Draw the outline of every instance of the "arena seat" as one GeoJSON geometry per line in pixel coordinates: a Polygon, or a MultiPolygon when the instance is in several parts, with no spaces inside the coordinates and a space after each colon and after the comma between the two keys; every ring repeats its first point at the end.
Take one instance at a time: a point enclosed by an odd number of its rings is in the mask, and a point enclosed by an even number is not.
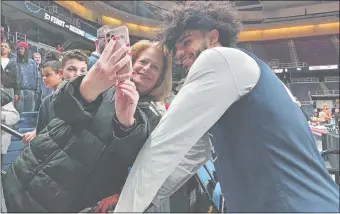
{"type": "Polygon", "coordinates": [[[31,128],[36,126],[37,119],[38,115],[38,112],[22,112],[20,116],[20,121],[19,119],[18,123],[13,126],[13,129],[19,130],[21,128],[31,128]]]}
{"type": "Polygon", "coordinates": [[[251,46],[253,50],[253,53],[257,55],[256,56],[262,60],[262,61],[267,62],[268,60],[267,55],[266,57],[266,52],[264,51],[263,44],[261,43],[251,43],[251,46]]]}
{"type": "Polygon", "coordinates": [[[21,133],[31,132],[31,131],[35,130],[35,127],[32,127],[28,128],[20,128],[17,130],[21,133]]]}
{"type": "Polygon", "coordinates": [[[211,182],[211,178],[208,172],[206,171],[204,167],[201,167],[197,172],[197,174],[200,180],[204,186],[204,187],[208,187],[207,186],[209,182],[210,180],[211,182]]]}
{"type": "MultiPolygon", "coordinates": [[[[22,140],[12,135],[11,139],[11,143],[7,152],[8,153],[3,155],[2,170],[6,171],[11,163],[22,153],[22,151],[25,147],[25,146],[22,142],[22,140]]],[[[19,122],[15,125],[11,127],[21,133],[25,133],[31,131],[35,129],[38,113],[39,112],[25,112],[21,113],[19,122]]]]}
{"type": "Polygon", "coordinates": [[[289,87],[291,91],[298,99],[298,100],[303,101],[309,101],[310,99],[308,93],[309,91],[313,91],[322,90],[320,83],[289,83],[289,87]]]}
{"type": "Polygon", "coordinates": [[[318,65],[332,65],[339,64],[338,56],[339,56],[333,44],[332,45],[331,36],[326,35],[328,36],[320,36],[306,37],[298,38],[294,39],[295,45],[300,62],[304,62],[308,64],[309,66],[318,65]]]}
{"type": "Polygon", "coordinates": [[[40,112],[22,112],[20,115],[21,118],[37,118],[38,117],[38,113],[40,112]]]}
{"type": "Polygon", "coordinates": [[[288,40],[286,39],[282,39],[278,40],[273,40],[261,42],[252,43],[251,45],[253,49],[255,54],[261,59],[266,62],[267,62],[274,59],[279,61],[279,63],[289,63],[291,62],[289,49],[288,40]]]}
{"type": "Polygon", "coordinates": [[[329,90],[339,90],[339,82],[325,82],[329,90]]]}
{"type": "Polygon", "coordinates": [[[218,182],[215,187],[213,193],[213,201],[217,208],[218,209],[220,210],[220,203],[221,197],[220,197],[222,193],[221,190],[220,183],[218,182]]]}
{"type": "Polygon", "coordinates": [[[21,140],[12,140],[10,145],[8,149],[8,152],[16,151],[20,151],[24,149],[24,145],[21,140]]]}
{"type": "Polygon", "coordinates": [[[10,164],[22,153],[22,150],[16,150],[18,151],[13,151],[9,152],[5,155],[4,155],[3,159],[3,163],[2,163],[3,165],[10,164]]]}
{"type": "Polygon", "coordinates": [[[211,175],[216,172],[215,166],[214,165],[212,161],[210,160],[208,160],[208,161],[205,165],[209,171],[209,172],[211,175]]]}

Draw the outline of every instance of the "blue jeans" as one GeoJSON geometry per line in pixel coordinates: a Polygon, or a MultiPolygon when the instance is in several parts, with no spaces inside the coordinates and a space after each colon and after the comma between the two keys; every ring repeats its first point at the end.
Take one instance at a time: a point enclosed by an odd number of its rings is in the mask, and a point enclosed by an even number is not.
{"type": "Polygon", "coordinates": [[[36,95],[35,91],[26,89],[20,91],[20,100],[15,103],[15,107],[19,113],[26,112],[33,112],[35,109],[36,95]]]}

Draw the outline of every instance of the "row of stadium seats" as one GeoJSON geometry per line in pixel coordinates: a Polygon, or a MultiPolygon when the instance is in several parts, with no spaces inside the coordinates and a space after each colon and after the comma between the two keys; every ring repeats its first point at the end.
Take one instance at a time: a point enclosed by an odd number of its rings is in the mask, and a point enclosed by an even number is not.
{"type": "Polygon", "coordinates": [[[309,101],[310,99],[308,93],[310,91],[315,91],[322,90],[320,83],[288,83],[288,86],[291,91],[298,99],[298,100],[303,101],[309,101]]]}
{"type": "MultiPolygon", "coordinates": [[[[292,39],[294,42],[299,62],[305,62],[308,66],[319,65],[332,65],[339,64],[338,53],[336,48],[332,41],[335,37],[338,41],[340,39],[336,36],[330,35],[326,35],[324,36],[319,36],[296,38],[292,39]]],[[[266,62],[276,59],[281,63],[291,63],[289,40],[287,39],[282,39],[278,40],[274,40],[259,42],[242,43],[238,43],[239,47],[252,51],[261,59],[266,62]]]]}
{"type": "MultiPolygon", "coordinates": [[[[8,149],[7,154],[4,155],[2,165],[2,170],[6,171],[11,163],[20,155],[25,147],[25,146],[20,139],[14,136],[12,136],[11,141],[11,143],[8,149]]],[[[29,131],[31,131],[35,129],[38,113],[39,112],[24,112],[20,115],[20,119],[18,123],[12,127],[14,129],[21,133],[25,133],[29,131]]]]}
{"type": "Polygon", "coordinates": [[[325,82],[328,89],[331,90],[339,90],[339,82],[325,82]]]}

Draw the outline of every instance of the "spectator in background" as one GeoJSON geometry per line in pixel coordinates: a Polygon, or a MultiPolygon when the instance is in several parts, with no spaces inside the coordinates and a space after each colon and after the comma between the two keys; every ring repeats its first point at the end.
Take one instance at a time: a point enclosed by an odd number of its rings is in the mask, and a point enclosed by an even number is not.
{"type": "Polygon", "coordinates": [[[34,60],[28,57],[28,53],[29,45],[25,42],[21,41],[16,44],[17,52],[17,56],[16,60],[20,79],[20,99],[14,104],[19,113],[24,112],[31,112],[35,110],[35,98],[39,92],[39,78],[37,72],[37,66],[34,60]]]}
{"type": "Polygon", "coordinates": [[[45,63],[49,61],[53,61],[55,60],[59,61],[62,55],[61,53],[55,50],[50,50],[48,51],[47,51],[44,62],[45,63]]]}
{"type": "Polygon", "coordinates": [[[9,59],[9,55],[11,51],[10,44],[7,42],[2,42],[1,45],[1,83],[5,92],[9,94],[12,98],[13,99],[13,103],[17,102],[20,98],[20,83],[16,61],[12,59],[9,59]]]}
{"type": "MultiPolygon", "coordinates": [[[[51,94],[52,94],[53,90],[50,88],[46,88],[43,82],[42,83],[41,72],[40,68],[38,72],[39,80],[39,95],[37,96],[36,107],[36,111],[39,111],[39,108],[41,103],[43,99],[51,94]]],[[[41,64],[44,64],[49,61],[55,61],[53,60],[59,61],[62,54],[55,50],[49,50],[46,54],[44,62],[41,64]]]]}
{"type": "Polygon", "coordinates": [[[63,53],[64,49],[61,45],[58,45],[57,47],[57,51],[61,53],[63,53]]]}
{"type": "Polygon", "coordinates": [[[4,29],[4,27],[1,27],[1,39],[0,37],[1,42],[6,42],[7,40],[4,29]]]}
{"type": "MultiPolygon", "coordinates": [[[[12,102],[9,103],[1,107],[1,123],[8,126],[11,126],[15,124],[19,121],[20,117],[19,113],[18,113],[14,107],[12,102]]],[[[1,130],[1,161],[2,163],[2,158],[4,154],[6,154],[11,142],[11,136],[10,134],[6,132],[1,130]]]]}
{"type": "Polygon", "coordinates": [[[42,61],[40,53],[36,53],[38,52],[34,53],[33,53],[32,57],[35,62],[36,62],[37,66],[37,70],[39,71],[40,70],[41,62],[42,61]]]}
{"type": "MultiPolygon", "coordinates": [[[[38,90],[36,96],[35,111],[38,111],[40,106],[43,94],[46,94],[46,93],[50,94],[51,92],[51,90],[45,88],[42,82],[41,81],[41,73],[40,71],[42,63],[41,63],[42,61],[41,54],[36,52],[37,53],[33,53],[32,57],[35,62],[36,62],[37,66],[37,73],[39,80],[39,85],[38,90]]],[[[47,95],[43,96],[45,97],[47,95]]]]}
{"type": "Polygon", "coordinates": [[[339,128],[340,126],[340,117],[339,108],[335,108],[334,115],[333,114],[335,121],[336,124],[339,128]]]}
{"type": "Polygon", "coordinates": [[[328,108],[327,104],[323,104],[322,106],[322,110],[320,111],[319,116],[320,122],[327,123],[329,123],[331,118],[331,115],[328,108]]]}
{"type": "Polygon", "coordinates": [[[96,63],[103,51],[106,45],[105,38],[106,33],[113,29],[114,29],[114,27],[109,25],[105,25],[103,26],[97,30],[97,38],[95,42],[95,44],[96,50],[91,54],[89,58],[88,69],[89,69],[96,63]]]}
{"type": "MultiPolygon", "coordinates": [[[[79,50],[71,50],[66,52],[65,53],[60,65],[59,66],[56,60],[47,62],[43,67],[47,66],[45,67],[49,70],[43,70],[42,75],[45,79],[52,78],[54,82],[58,82],[58,76],[62,76],[62,79],[67,80],[85,73],[87,69],[88,58],[86,54],[79,50]],[[50,66],[53,70],[59,72],[55,76],[52,72],[52,77],[47,77],[47,73],[50,73],[49,68],[50,66]]],[[[46,127],[50,121],[56,117],[53,108],[51,107],[51,103],[53,98],[53,94],[52,94],[43,99],[41,106],[40,104],[38,119],[36,129],[30,132],[25,133],[23,139],[23,143],[27,144],[34,138],[35,138],[37,133],[39,133],[42,129],[46,127]]],[[[54,92],[58,86],[56,84],[51,84],[54,92]]],[[[47,84],[46,87],[50,88],[47,84]]]]}

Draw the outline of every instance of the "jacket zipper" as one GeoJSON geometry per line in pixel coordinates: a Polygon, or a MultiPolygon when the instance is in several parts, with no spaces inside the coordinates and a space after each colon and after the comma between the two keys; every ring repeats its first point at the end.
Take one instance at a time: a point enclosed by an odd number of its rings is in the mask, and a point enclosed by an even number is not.
{"type": "Polygon", "coordinates": [[[42,163],[36,167],[33,171],[34,175],[38,174],[36,173],[38,172],[53,158],[55,157],[58,152],[59,154],[59,150],[55,151],[42,162],[44,163],[42,163]]]}

